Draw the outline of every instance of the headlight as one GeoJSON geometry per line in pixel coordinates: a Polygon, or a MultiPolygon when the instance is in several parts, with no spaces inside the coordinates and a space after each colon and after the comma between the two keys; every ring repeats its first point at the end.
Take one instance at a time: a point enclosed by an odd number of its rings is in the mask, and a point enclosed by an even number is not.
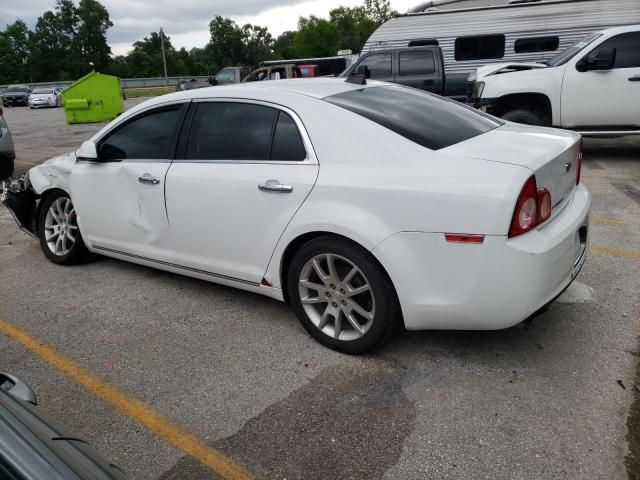
{"type": "Polygon", "coordinates": [[[472,93],[472,98],[480,98],[482,95],[484,89],[485,83],[483,82],[475,82],[474,84],[473,82],[472,93]]]}

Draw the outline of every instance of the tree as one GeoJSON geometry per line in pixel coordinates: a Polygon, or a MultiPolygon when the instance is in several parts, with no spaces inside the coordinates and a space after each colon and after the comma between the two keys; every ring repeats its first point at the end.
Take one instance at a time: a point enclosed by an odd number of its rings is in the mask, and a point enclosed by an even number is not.
{"type": "Polygon", "coordinates": [[[282,59],[293,58],[294,55],[293,44],[295,36],[298,33],[295,31],[286,31],[279,35],[276,39],[273,46],[273,57],[276,59],[282,59]]]}
{"type": "Polygon", "coordinates": [[[80,65],[76,67],[83,70],[82,65],[93,64],[95,70],[101,70],[109,64],[110,60],[111,50],[106,41],[106,35],[107,31],[113,24],[110,20],[109,14],[105,7],[96,0],[80,0],[77,12],[78,20],[79,20],[76,33],[74,39],[74,50],[79,56],[80,65]]]}
{"type": "Polygon", "coordinates": [[[235,65],[244,61],[246,57],[245,48],[245,33],[232,19],[216,16],[210,23],[209,28],[211,36],[210,47],[213,63],[219,67],[223,67],[229,65],[235,65]]]}
{"type": "Polygon", "coordinates": [[[399,14],[398,12],[392,9],[390,5],[390,0],[364,0],[364,7],[366,11],[369,18],[379,25],[383,23],[393,17],[399,14]]]}
{"type": "Polygon", "coordinates": [[[263,61],[273,57],[273,53],[274,41],[272,36],[266,27],[262,27],[255,25],[247,24],[242,27],[244,48],[244,54],[240,62],[250,65],[256,65],[263,61]]]}
{"type": "Polygon", "coordinates": [[[17,20],[13,24],[7,25],[6,30],[0,33],[0,58],[2,58],[2,62],[0,62],[0,83],[14,83],[28,81],[29,79],[27,64],[29,53],[29,37],[30,33],[25,23],[21,20],[17,20]]]}
{"type": "Polygon", "coordinates": [[[312,15],[309,18],[301,17],[298,23],[298,30],[293,42],[293,51],[297,57],[331,56],[335,54],[339,47],[338,31],[335,25],[326,20],[312,15]]]}

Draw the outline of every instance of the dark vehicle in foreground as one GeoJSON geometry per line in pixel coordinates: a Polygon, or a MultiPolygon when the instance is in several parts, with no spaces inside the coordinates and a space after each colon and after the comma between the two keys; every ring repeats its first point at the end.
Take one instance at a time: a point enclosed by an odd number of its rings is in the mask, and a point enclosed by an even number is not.
{"type": "Polygon", "coordinates": [[[366,67],[369,72],[369,78],[409,86],[462,101],[466,100],[467,76],[451,77],[446,76],[443,56],[441,48],[435,45],[373,50],[364,54],[352,65],[339,75],[344,78],[355,73],[362,73],[366,67]]]}
{"type": "Polygon", "coordinates": [[[218,85],[222,85],[238,83],[252,71],[252,67],[241,66],[239,67],[226,67],[219,71],[213,78],[211,83],[215,86],[218,85]]]}
{"type": "Polygon", "coordinates": [[[36,396],[30,387],[12,375],[0,372],[0,480],[126,480],[126,476],[122,471],[105,459],[93,448],[56,424],[37,404],[36,396]]]}
{"type": "Polygon", "coordinates": [[[14,168],[15,152],[13,140],[7,124],[3,116],[2,108],[0,108],[0,179],[9,178],[13,173],[14,168]]]}
{"type": "Polygon", "coordinates": [[[27,106],[28,104],[29,95],[31,94],[31,90],[28,86],[24,85],[10,85],[2,95],[3,99],[3,106],[7,107],[10,106],[27,106]]]}
{"type": "Polygon", "coordinates": [[[303,76],[299,67],[294,64],[280,64],[271,66],[258,68],[246,76],[242,81],[242,83],[257,81],[302,78],[303,76]]]}

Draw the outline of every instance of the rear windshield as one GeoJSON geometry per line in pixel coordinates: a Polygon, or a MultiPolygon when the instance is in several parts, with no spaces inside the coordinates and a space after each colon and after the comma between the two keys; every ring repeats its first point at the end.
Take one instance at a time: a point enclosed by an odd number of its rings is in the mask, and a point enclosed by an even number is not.
{"type": "Polygon", "coordinates": [[[442,149],[482,134],[499,127],[501,123],[471,108],[450,100],[439,97],[420,90],[398,86],[381,86],[349,91],[326,97],[324,100],[367,118],[422,146],[434,150],[442,149]]]}

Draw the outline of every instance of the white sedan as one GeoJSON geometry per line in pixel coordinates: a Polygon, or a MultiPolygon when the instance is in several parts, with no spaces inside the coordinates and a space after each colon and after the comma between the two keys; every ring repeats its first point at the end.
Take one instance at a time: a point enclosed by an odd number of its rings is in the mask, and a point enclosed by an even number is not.
{"type": "Polygon", "coordinates": [[[80,262],[92,252],[247,290],[290,303],[305,329],[322,344],[345,353],[362,353],[384,342],[401,324],[408,329],[503,329],[527,319],[556,298],[575,278],[585,259],[591,192],[579,181],[582,149],[578,133],[508,123],[423,91],[372,81],[361,85],[338,78],[255,83],[178,92],[148,100],[115,119],[76,151],[30,169],[26,181],[5,189],[4,203],[12,209],[22,227],[38,235],[44,254],[53,262],[64,265],[80,262]]]}
{"type": "Polygon", "coordinates": [[[30,108],[49,107],[57,107],[61,105],[61,92],[56,88],[35,88],[30,94],[28,100],[28,104],[30,108]]]}

